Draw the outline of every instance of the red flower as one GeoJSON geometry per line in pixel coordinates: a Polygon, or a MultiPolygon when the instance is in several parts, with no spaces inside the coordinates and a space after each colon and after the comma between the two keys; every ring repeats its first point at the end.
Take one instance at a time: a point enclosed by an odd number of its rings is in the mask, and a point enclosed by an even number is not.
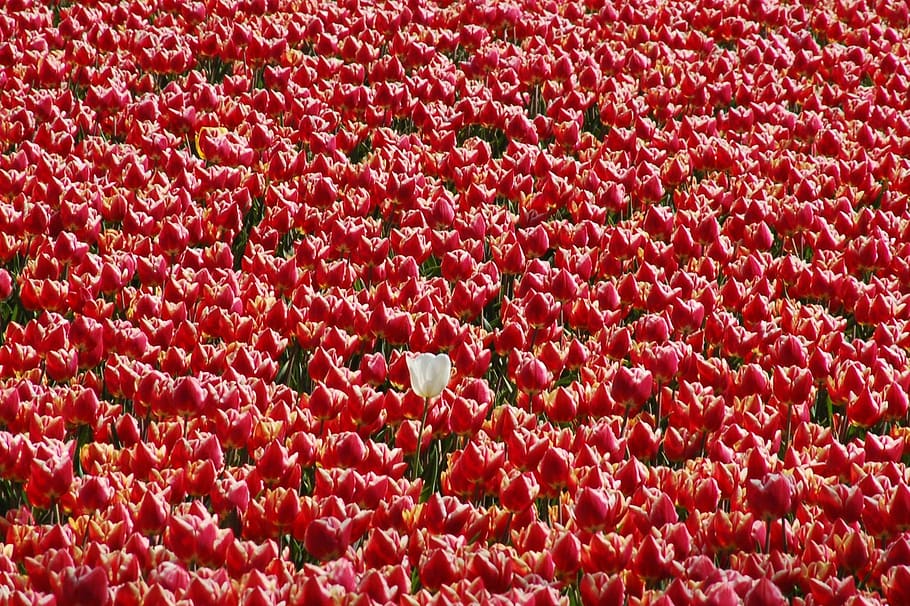
{"type": "Polygon", "coordinates": [[[12,278],[8,272],[4,269],[0,268],[0,300],[5,300],[11,295],[13,288],[12,278]]]}
{"type": "Polygon", "coordinates": [[[620,366],[617,370],[611,387],[610,394],[613,399],[623,407],[632,411],[639,409],[651,396],[653,387],[653,378],[650,372],[639,367],[632,367],[620,366]]]}
{"type": "Polygon", "coordinates": [[[910,566],[906,565],[900,565],[892,568],[886,573],[882,579],[882,586],[884,595],[890,604],[896,604],[909,603],[910,597],[910,566]]]}
{"type": "Polygon", "coordinates": [[[595,532],[606,528],[614,524],[620,511],[622,501],[613,492],[606,489],[595,489],[584,486],[575,498],[574,518],[579,527],[587,532],[595,532]]]}
{"type": "Polygon", "coordinates": [[[563,532],[554,540],[550,551],[555,565],[557,574],[562,577],[567,577],[576,573],[580,567],[581,559],[581,544],[579,539],[573,534],[569,532],[563,532]]]}
{"type": "Polygon", "coordinates": [[[519,390],[528,394],[536,394],[546,390],[552,380],[552,375],[542,361],[534,357],[525,355],[518,358],[517,366],[515,370],[515,383],[519,390]]]}
{"type": "Polygon", "coordinates": [[[793,506],[793,488],[790,480],[780,474],[770,474],[763,478],[750,480],[746,487],[746,495],[750,508],[757,516],[766,520],[775,520],[783,517],[790,512],[793,506]]]}
{"type": "Polygon", "coordinates": [[[743,603],[747,606],[783,606],[789,602],[774,582],[767,578],[760,578],[745,595],[743,603]]]}
{"type": "Polygon", "coordinates": [[[140,502],[136,514],[136,528],[145,535],[155,535],[160,533],[164,528],[169,516],[168,508],[164,499],[158,497],[147,491],[140,502]]]}
{"type": "Polygon", "coordinates": [[[579,584],[579,590],[582,602],[586,606],[622,606],[626,600],[625,587],[621,577],[617,575],[611,575],[601,572],[583,575],[579,584]]]}
{"type": "Polygon", "coordinates": [[[428,555],[424,557],[420,565],[419,572],[419,577],[422,585],[432,590],[437,590],[444,586],[453,582],[458,577],[457,560],[449,553],[443,549],[434,549],[428,555]]]}
{"type": "Polygon", "coordinates": [[[73,441],[66,445],[56,441],[49,443],[45,441],[39,445],[31,461],[29,476],[26,485],[26,492],[32,504],[45,508],[49,508],[52,501],[68,491],[74,479],[73,458],[77,442],[73,441]]]}
{"type": "Polygon", "coordinates": [[[672,547],[659,543],[653,534],[649,533],[638,547],[634,555],[631,563],[633,571],[642,578],[654,581],[667,578],[671,575],[678,564],[674,563],[672,547]]]}
{"type": "Polygon", "coordinates": [[[514,512],[519,512],[524,511],[533,504],[540,490],[538,483],[533,474],[523,473],[513,477],[503,477],[500,489],[500,501],[505,508],[514,512]]]}
{"type": "Polygon", "coordinates": [[[102,567],[92,568],[82,566],[78,568],[68,568],[62,575],[61,591],[57,601],[65,602],[74,606],[92,606],[109,602],[110,597],[108,591],[108,579],[106,571],[102,567]]]}

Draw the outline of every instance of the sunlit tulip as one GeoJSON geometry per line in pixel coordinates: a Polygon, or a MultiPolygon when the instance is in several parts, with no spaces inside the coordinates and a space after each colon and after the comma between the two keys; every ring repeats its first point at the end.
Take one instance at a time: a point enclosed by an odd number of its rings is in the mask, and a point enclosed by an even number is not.
{"type": "Polygon", "coordinates": [[[435,354],[423,353],[407,358],[407,365],[410,377],[412,391],[418,395],[424,398],[424,407],[420,425],[417,434],[417,443],[415,451],[415,474],[420,475],[420,455],[423,432],[425,427],[431,399],[441,394],[450,380],[452,367],[450,357],[446,353],[435,354]]]}
{"type": "Polygon", "coordinates": [[[425,3],[309,3],[291,12],[278,0],[202,2],[8,2],[0,20],[0,440],[0,489],[5,547],[0,553],[0,594],[21,603],[506,603],[665,604],[908,603],[910,496],[907,480],[910,236],[910,125],[906,2],[665,3],[657,13],[644,3],[473,2],[467,12],[425,3]]]}
{"type": "Polygon", "coordinates": [[[436,354],[436,355],[424,353],[407,359],[407,366],[409,371],[412,390],[420,396],[426,399],[434,398],[440,394],[449,382],[452,368],[451,361],[448,355],[444,353],[436,354]]]}

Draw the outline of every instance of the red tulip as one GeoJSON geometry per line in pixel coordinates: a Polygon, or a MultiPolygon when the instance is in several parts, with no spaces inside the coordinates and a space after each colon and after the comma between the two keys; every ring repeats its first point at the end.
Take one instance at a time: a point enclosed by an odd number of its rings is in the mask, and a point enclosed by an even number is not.
{"type": "Polygon", "coordinates": [[[268,484],[279,485],[283,482],[292,474],[294,469],[297,464],[297,455],[293,454],[289,456],[287,448],[280,444],[276,441],[272,441],[266,446],[261,455],[256,462],[256,469],[264,481],[268,484]]]}
{"type": "Polygon", "coordinates": [[[884,596],[890,603],[895,604],[903,603],[910,598],[910,566],[906,565],[900,565],[890,569],[882,579],[882,585],[884,596]]]}
{"type": "Polygon", "coordinates": [[[582,602],[585,606],[621,606],[625,601],[625,586],[620,576],[598,572],[583,575],[579,584],[579,591],[582,602]]]}
{"type": "Polygon", "coordinates": [[[788,602],[779,588],[769,578],[760,578],[744,596],[744,604],[751,606],[765,605],[772,606],[782,606],[788,602]]]}
{"type": "Polygon", "coordinates": [[[199,561],[206,562],[214,555],[218,531],[217,527],[211,518],[201,518],[194,515],[181,516],[173,515],[168,520],[164,535],[164,545],[179,558],[185,561],[199,561]]]}
{"type": "Polygon", "coordinates": [[[545,390],[550,384],[552,380],[552,375],[541,360],[531,356],[520,356],[515,373],[515,383],[519,390],[528,394],[536,394],[545,390]]]}
{"type": "Polygon", "coordinates": [[[581,561],[581,544],[578,538],[572,533],[566,532],[555,539],[550,552],[553,558],[557,574],[563,577],[565,577],[575,574],[579,569],[581,561]]]}
{"type": "Polygon", "coordinates": [[[419,577],[422,585],[432,590],[435,590],[447,585],[456,579],[458,574],[456,559],[450,554],[442,549],[434,549],[421,563],[419,571],[419,577]]]}
{"type": "Polygon", "coordinates": [[[511,478],[507,477],[503,477],[500,490],[500,501],[505,508],[514,512],[519,512],[524,511],[533,504],[540,490],[540,488],[533,474],[523,473],[511,478]]]}
{"type": "Polygon", "coordinates": [[[113,496],[114,492],[106,478],[100,477],[89,477],[84,480],[78,492],[78,504],[87,511],[94,511],[104,509],[108,504],[113,496]]]}
{"type": "Polygon", "coordinates": [[[174,256],[183,251],[187,246],[189,242],[189,231],[182,225],[173,221],[166,221],[162,227],[159,237],[159,245],[162,251],[167,255],[174,256]]]}
{"type": "Polygon", "coordinates": [[[48,508],[53,500],[66,493],[69,489],[74,480],[73,459],[77,442],[73,441],[66,445],[60,442],[51,444],[44,442],[39,445],[31,462],[28,479],[26,486],[26,492],[32,504],[48,508]]]}
{"type": "Polygon", "coordinates": [[[784,476],[780,474],[770,474],[760,480],[750,480],[747,486],[747,499],[753,512],[758,516],[767,520],[780,519],[790,512],[793,505],[793,490],[791,482],[784,476]]]}
{"type": "Polygon", "coordinates": [[[165,501],[154,495],[150,492],[146,492],[139,504],[136,514],[136,526],[143,534],[150,535],[158,534],[163,530],[168,519],[169,515],[165,501]]]}
{"type": "Polygon", "coordinates": [[[0,268],[0,300],[5,300],[11,295],[13,288],[12,276],[4,269],[0,268]]]}
{"type": "Polygon", "coordinates": [[[574,478],[571,467],[571,458],[568,452],[563,449],[556,447],[550,447],[544,453],[538,466],[538,471],[537,475],[543,487],[549,491],[567,486],[571,486],[574,482],[574,478]]]}
{"type": "Polygon", "coordinates": [[[855,398],[848,402],[847,409],[847,418],[853,423],[862,427],[870,427],[876,424],[882,417],[885,411],[880,399],[874,396],[868,386],[865,386],[855,398]]]}
{"type": "Polygon", "coordinates": [[[615,374],[610,392],[611,397],[625,408],[634,411],[641,407],[651,395],[653,386],[653,377],[647,370],[637,367],[620,366],[615,374]]]}
{"type": "Polygon", "coordinates": [[[615,522],[621,505],[621,500],[610,491],[604,489],[596,490],[584,486],[576,498],[574,513],[574,518],[579,527],[588,532],[595,532],[606,528],[615,522]]]}
{"type": "Polygon", "coordinates": [[[314,519],[308,526],[305,535],[304,541],[307,551],[314,557],[322,561],[335,559],[345,551],[349,545],[351,534],[351,520],[340,521],[333,517],[314,519]]]}
{"type": "Polygon", "coordinates": [[[642,578],[653,580],[665,579],[673,573],[675,567],[673,559],[672,548],[658,543],[653,534],[648,534],[640,544],[637,549],[631,563],[633,571],[642,578]]]}
{"type": "Polygon", "coordinates": [[[58,600],[63,600],[75,606],[89,606],[101,603],[106,603],[110,598],[108,590],[108,578],[104,569],[99,567],[91,569],[85,566],[77,568],[68,568],[63,574],[62,580],[61,595],[58,600]]]}

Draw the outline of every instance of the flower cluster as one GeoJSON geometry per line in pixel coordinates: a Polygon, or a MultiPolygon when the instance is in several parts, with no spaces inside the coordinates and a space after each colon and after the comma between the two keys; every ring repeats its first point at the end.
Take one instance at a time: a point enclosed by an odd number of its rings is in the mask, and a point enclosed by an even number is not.
{"type": "Polygon", "coordinates": [[[903,2],[594,2],[301,2],[294,0],[104,0],[79,3],[8,0],[0,11],[0,559],[0,600],[24,604],[263,604],[394,603],[773,604],[910,603],[910,206],[910,12],[903,2]]]}

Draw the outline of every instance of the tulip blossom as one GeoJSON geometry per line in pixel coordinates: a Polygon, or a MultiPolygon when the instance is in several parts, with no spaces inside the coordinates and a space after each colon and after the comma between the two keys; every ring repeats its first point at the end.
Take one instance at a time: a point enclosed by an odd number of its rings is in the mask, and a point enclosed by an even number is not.
{"type": "Polygon", "coordinates": [[[416,394],[426,399],[430,399],[439,395],[447,385],[450,379],[452,367],[449,356],[444,353],[434,355],[425,353],[407,359],[407,364],[410,375],[411,387],[416,394]]]}
{"type": "Polygon", "coordinates": [[[420,425],[417,434],[417,443],[415,453],[415,473],[419,476],[421,442],[431,400],[441,394],[450,380],[452,367],[450,357],[444,353],[434,355],[423,353],[407,359],[407,364],[410,376],[411,386],[413,392],[424,398],[424,407],[420,425]]]}

